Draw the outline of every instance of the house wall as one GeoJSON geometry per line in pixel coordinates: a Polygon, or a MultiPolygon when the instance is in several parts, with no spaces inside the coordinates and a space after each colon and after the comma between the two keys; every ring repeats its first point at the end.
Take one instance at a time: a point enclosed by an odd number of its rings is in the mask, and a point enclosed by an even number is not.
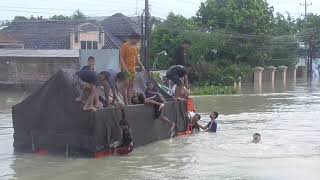
{"type": "Polygon", "coordinates": [[[75,42],[75,33],[71,33],[70,36],[70,49],[81,49],[81,41],[97,41],[98,43],[98,49],[102,49],[102,48],[104,45],[104,33],[101,33],[101,41],[99,41],[100,39],[99,40],[100,31],[93,31],[89,32],[80,32],[79,35],[78,43],[75,42]]]}
{"type": "Polygon", "coordinates": [[[59,57],[51,58],[53,57],[48,58],[44,57],[0,57],[0,83],[5,84],[36,84],[45,82],[47,80],[55,73],[60,69],[71,69],[75,70],[79,69],[79,58],[63,58],[59,57]]]}
{"type": "Polygon", "coordinates": [[[96,61],[96,71],[99,72],[104,71],[108,69],[112,69],[116,71],[120,71],[119,56],[120,58],[119,51],[120,50],[114,49],[102,49],[100,50],[80,50],[80,66],[82,67],[86,65],[87,65],[87,61],[89,56],[91,56],[95,57],[96,61]]]}

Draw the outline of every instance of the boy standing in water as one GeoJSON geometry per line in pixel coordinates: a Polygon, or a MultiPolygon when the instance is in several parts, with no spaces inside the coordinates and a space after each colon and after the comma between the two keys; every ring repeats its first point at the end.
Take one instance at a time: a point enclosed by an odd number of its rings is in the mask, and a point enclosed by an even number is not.
{"type": "Polygon", "coordinates": [[[214,111],[214,112],[211,113],[210,116],[211,121],[204,127],[205,131],[210,132],[214,132],[215,134],[217,130],[217,126],[216,119],[217,119],[219,115],[218,113],[214,111]]]}

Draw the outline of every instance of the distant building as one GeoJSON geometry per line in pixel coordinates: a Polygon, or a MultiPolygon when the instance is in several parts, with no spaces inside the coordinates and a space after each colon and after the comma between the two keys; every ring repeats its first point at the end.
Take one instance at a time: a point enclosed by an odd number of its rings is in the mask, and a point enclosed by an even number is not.
{"type": "Polygon", "coordinates": [[[79,50],[24,50],[4,49],[0,49],[0,84],[3,85],[31,84],[40,84],[46,81],[55,73],[60,69],[68,69],[75,70],[79,69],[79,59],[80,55],[79,50]]]}
{"type": "Polygon", "coordinates": [[[79,20],[55,21],[48,20],[21,22],[13,22],[5,28],[3,28],[3,31],[14,40],[23,44],[25,49],[119,49],[122,43],[134,33],[141,34],[141,29],[139,19],[127,17],[119,13],[106,18],[102,21],[90,20],[79,20]]]}
{"type": "Polygon", "coordinates": [[[11,37],[7,32],[3,31],[0,30],[0,49],[23,49],[24,47],[25,46],[18,41],[11,37]]]}

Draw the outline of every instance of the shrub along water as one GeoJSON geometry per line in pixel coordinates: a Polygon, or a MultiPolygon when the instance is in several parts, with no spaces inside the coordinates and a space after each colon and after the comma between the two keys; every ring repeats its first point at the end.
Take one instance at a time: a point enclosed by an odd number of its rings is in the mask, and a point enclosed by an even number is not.
{"type": "Polygon", "coordinates": [[[213,85],[212,85],[203,85],[205,86],[201,86],[193,88],[191,92],[191,95],[221,95],[234,94],[235,92],[232,86],[213,85]]]}

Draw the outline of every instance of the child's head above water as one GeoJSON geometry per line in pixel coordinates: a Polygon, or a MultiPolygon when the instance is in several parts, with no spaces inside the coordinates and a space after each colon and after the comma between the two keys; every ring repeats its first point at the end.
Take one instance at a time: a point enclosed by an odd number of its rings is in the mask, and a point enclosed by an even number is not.
{"type": "Polygon", "coordinates": [[[251,142],[255,143],[259,143],[261,140],[261,135],[259,133],[255,133],[253,136],[253,141],[251,142]]]}
{"type": "Polygon", "coordinates": [[[201,118],[200,114],[195,114],[192,119],[192,120],[197,122],[197,120],[198,122],[201,118]]]}
{"type": "Polygon", "coordinates": [[[214,111],[210,114],[210,119],[212,120],[216,120],[217,119],[219,115],[218,112],[214,111]]]}

